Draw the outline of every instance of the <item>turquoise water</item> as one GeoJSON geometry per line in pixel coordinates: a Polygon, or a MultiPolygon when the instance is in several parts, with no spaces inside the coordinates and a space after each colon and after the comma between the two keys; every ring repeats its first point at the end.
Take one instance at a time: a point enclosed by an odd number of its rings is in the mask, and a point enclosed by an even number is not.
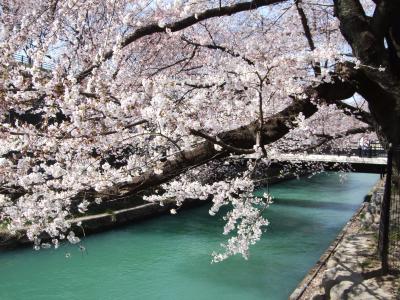
{"type": "Polygon", "coordinates": [[[86,238],[83,243],[88,251],[82,253],[77,246],[65,245],[56,250],[49,249],[37,251],[27,249],[0,253],[0,299],[10,300],[17,299],[47,300],[60,299],[143,299],[191,299],[195,300],[210,299],[228,300],[277,299],[286,299],[298,283],[317,260],[360,204],[364,196],[378,179],[378,175],[364,174],[349,174],[347,180],[341,183],[337,174],[329,173],[308,178],[272,185],[271,190],[276,202],[265,212],[271,223],[262,240],[252,248],[251,256],[248,262],[237,256],[218,264],[210,264],[210,254],[223,241],[221,217],[212,217],[207,214],[208,206],[180,212],[176,216],[168,215],[86,238]],[[66,258],[66,252],[71,256],[66,258]]]}

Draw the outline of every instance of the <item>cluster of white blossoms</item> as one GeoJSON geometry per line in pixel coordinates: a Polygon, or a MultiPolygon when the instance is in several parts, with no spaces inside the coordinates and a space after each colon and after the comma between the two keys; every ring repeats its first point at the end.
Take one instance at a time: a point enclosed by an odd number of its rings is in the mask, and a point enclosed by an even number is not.
{"type": "MultiPolygon", "coordinates": [[[[183,204],[185,199],[197,199],[204,200],[212,198],[212,206],[209,211],[210,215],[214,216],[219,212],[221,207],[226,206],[230,209],[223,218],[226,223],[223,230],[224,235],[233,234],[225,244],[221,244],[224,250],[222,253],[213,252],[213,262],[218,262],[227,258],[232,255],[240,254],[247,259],[249,254],[249,247],[257,242],[261,237],[264,227],[270,223],[263,217],[262,212],[272,203],[272,199],[270,195],[265,193],[262,198],[254,196],[254,181],[246,177],[239,177],[229,180],[215,182],[211,184],[206,184],[195,181],[187,181],[183,176],[177,180],[160,186],[166,191],[160,195],[155,195],[147,196],[143,199],[152,202],[164,203],[172,201],[179,207],[183,204]]],[[[170,213],[177,214],[174,208],[170,213]]]]}
{"type": "MultiPolygon", "coordinates": [[[[204,137],[192,133],[201,131],[205,136],[213,137],[259,121],[261,113],[266,121],[300,99],[308,85],[331,81],[330,72],[348,56],[348,49],[340,32],[329,1],[320,1],[319,5],[304,2],[301,7],[307,17],[315,48],[311,50],[305,36],[298,10],[293,2],[281,1],[269,6],[267,1],[187,1],[152,0],[131,1],[73,0],[53,1],[13,0],[1,5],[0,26],[0,219],[12,232],[23,231],[38,245],[42,233],[46,233],[57,247],[59,240],[79,241],[71,230],[71,219],[86,213],[92,205],[114,198],[123,197],[127,187],[146,181],[160,183],[186,172],[199,163],[190,154],[205,142],[204,137]],[[171,167],[178,160],[187,165],[176,172],[171,167]]],[[[146,197],[148,201],[166,201],[171,198],[179,205],[187,198],[214,199],[210,213],[216,213],[221,205],[229,206],[224,233],[236,233],[226,244],[225,253],[213,256],[216,262],[238,252],[247,258],[248,247],[260,238],[263,226],[268,224],[259,211],[270,204],[270,198],[262,199],[251,196],[255,186],[248,177],[227,178],[207,185],[184,175],[163,186],[164,194],[146,197]]],[[[276,124],[289,122],[298,127],[275,143],[266,146],[267,151],[289,151],[318,144],[318,134],[328,128],[333,140],[358,121],[336,122],[342,112],[333,106],[318,104],[320,111],[309,120],[299,114],[296,120],[280,120],[276,124]]],[[[204,163],[216,157],[223,159],[225,148],[214,142],[216,153],[200,162],[204,163]]]]}

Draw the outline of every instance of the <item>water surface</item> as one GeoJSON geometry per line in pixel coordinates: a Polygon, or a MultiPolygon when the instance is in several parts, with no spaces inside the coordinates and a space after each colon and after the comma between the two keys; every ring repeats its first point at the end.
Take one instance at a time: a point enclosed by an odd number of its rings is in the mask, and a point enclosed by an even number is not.
{"type": "Polygon", "coordinates": [[[246,261],[237,256],[218,264],[210,264],[210,253],[217,248],[224,238],[221,234],[223,223],[220,217],[212,217],[207,214],[209,206],[179,212],[176,216],[168,215],[85,238],[83,243],[87,251],[81,252],[77,246],[65,245],[56,250],[44,250],[36,251],[28,249],[0,253],[0,300],[27,299],[37,300],[74,299],[134,299],[147,300],[160,299],[227,300],[286,299],[306,273],[310,269],[361,203],[365,195],[377,180],[379,176],[368,174],[350,174],[342,184],[337,173],[326,173],[309,178],[284,182],[271,186],[271,192],[275,197],[274,203],[266,213],[271,224],[261,241],[252,248],[250,260],[246,261]]]}

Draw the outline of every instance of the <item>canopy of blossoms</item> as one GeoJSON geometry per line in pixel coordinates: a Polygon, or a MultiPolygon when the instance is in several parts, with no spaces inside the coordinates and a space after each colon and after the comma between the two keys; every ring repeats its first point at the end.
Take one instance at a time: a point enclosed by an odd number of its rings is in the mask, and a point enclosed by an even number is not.
{"type": "MultiPolygon", "coordinates": [[[[148,195],[145,199],[162,203],[173,198],[179,205],[187,198],[214,199],[210,214],[216,214],[223,205],[231,208],[225,217],[224,234],[230,234],[222,252],[215,254],[214,260],[218,261],[238,252],[247,258],[249,246],[257,241],[268,222],[261,213],[272,202],[269,195],[259,198],[253,196],[254,185],[252,173],[259,163],[269,164],[268,153],[317,149],[327,143],[335,143],[335,147],[346,147],[350,135],[370,131],[372,123],[365,106],[356,108],[341,101],[355,95],[346,89],[344,79],[333,75],[338,66],[348,63],[362,66],[341,33],[332,2],[327,0],[309,1],[256,0],[252,1],[146,0],[131,1],[75,0],[11,0],[0,3],[0,217],[12,232],[24,229],[30,239],[40,244],[39,234],[46,232],[56,247],[63,238],[74,243],[80,241],[70,229],[73,207],[83,214],[90,205],[111,199],[127,197],[146,189],[162,184],[162,193],[148,195]],[[245,171],[212,182],[205,179],[208,162],[216,159],[229,161],[246,156],[253,157],[245,171]]],[[[374,4],[363,3],[367,13],[372,11],[374,4]]]]}

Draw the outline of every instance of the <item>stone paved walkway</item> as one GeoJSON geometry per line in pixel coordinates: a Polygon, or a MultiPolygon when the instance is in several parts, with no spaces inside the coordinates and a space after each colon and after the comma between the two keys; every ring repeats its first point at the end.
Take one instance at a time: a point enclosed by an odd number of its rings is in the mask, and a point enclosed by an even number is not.
{"type": "Polygon", "coordinates": [[[368,300],[372,299],[387,300],[400,300],[400,273],[382,276],[380,269],[380,264],[377,252],[379,215],[380,202],[383,194],[383,185],[381,181],[374,189],[370,202],[364,204],[364,206],[342,231],[342,235],[337,242],[324,255],[319,266],[310,273],[292,295],[290,299],[304,299],[320,300],[325,299],[338,300],[353,299],[368,300]]]}

